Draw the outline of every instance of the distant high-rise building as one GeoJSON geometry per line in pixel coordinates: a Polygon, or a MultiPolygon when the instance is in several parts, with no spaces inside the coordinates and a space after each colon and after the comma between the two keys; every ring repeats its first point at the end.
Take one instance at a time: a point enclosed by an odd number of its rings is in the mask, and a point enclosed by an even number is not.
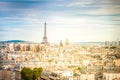
{"type": "Polygon", "coordinates": [[[42,44],[48,45],[49,44],[47,39],[47,35],[46,26],[46,21],[44,24],[44,34],[42,42],[42,44]]]}
{"type": "Polygon", "coordinates": [[[60,46],[63,47],[62,39],[60,42],[60,46]]]}
{"type": "Polygon", "coordinates": [[[109,41],[105,41],[105,45],[106,47],[110,47],[110,42],[109,41]]]}
{"type": "Polygon", "coordinates": [[[120,41],[118,41],[118,45],[120,46],[120,41]]]}
{"type": "Polygon", "coordinates": [[[117,42],[117,46],[120,46],[120,39],[118,38],[116,42],[117,42]]]}
{"type": "Polygon", "coordinates": [[[65,44],[67,46],[70,44],[68,39],[67,37],[65,44]]]}

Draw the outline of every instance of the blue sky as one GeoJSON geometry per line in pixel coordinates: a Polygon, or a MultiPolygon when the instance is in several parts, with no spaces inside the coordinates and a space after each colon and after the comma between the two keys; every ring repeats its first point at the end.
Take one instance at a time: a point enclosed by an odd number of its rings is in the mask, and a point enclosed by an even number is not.
{"type": "Polygon", "coordinates": [[[0,0],[0,41],[5,40],[10,40],[17,39],[30,41],[34,41],[41,42],[43,37],[44,23],[45,22],[47,22],[47,31],[48,41],[51,42],[60,42],[61,40],[65,41],[67,37],[71,42],[90,41],[104,41],[108,40],[111,41],[119,39],[120,41],[120,0],[0,0]]]}

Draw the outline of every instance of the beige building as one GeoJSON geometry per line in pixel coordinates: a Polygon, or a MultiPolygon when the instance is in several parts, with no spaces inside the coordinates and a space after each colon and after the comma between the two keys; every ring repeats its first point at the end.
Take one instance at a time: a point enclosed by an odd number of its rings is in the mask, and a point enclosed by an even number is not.
{"type": "Polygon", "coordinates": [[[115,61],[115,65],[118,66],[120,66],[120,59],[116,59],[115,61]]]}
{"type": "Polygon", "coordinates": [[[9,49],[10,51],[14,51],[15,46],[14,43],[10,43],[9,45],[9,49]]]}

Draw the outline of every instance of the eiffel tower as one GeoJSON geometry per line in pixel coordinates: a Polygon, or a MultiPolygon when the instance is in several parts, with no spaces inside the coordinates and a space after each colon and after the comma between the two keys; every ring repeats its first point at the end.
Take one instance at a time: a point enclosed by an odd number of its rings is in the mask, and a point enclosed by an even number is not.
{"type": "Polygon", "coordinates": [[[46,27],[46,21],[44,24],[44,34],[43,39],[41,44],[49,45],[47,38],[47,34],[46,27]]]}

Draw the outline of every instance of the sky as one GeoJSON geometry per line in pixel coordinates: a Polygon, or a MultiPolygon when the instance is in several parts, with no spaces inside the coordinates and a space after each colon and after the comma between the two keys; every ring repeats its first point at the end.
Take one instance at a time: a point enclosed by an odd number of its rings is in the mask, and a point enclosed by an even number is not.
{"type": "Polygon", "coordinates": [[[120,0],[0,0],[0,41],[9,40],[23,40],[28,41],[41,42],[43,38],[44,32],[44,24],[46,21],[47,25],[47,37],[49,42],[59,42],[62,40],[63,42],[68,38],[70,42],[88,42],[95,41],[93,42],[100,41],[113,41],[120,40],[120,0]]]}

